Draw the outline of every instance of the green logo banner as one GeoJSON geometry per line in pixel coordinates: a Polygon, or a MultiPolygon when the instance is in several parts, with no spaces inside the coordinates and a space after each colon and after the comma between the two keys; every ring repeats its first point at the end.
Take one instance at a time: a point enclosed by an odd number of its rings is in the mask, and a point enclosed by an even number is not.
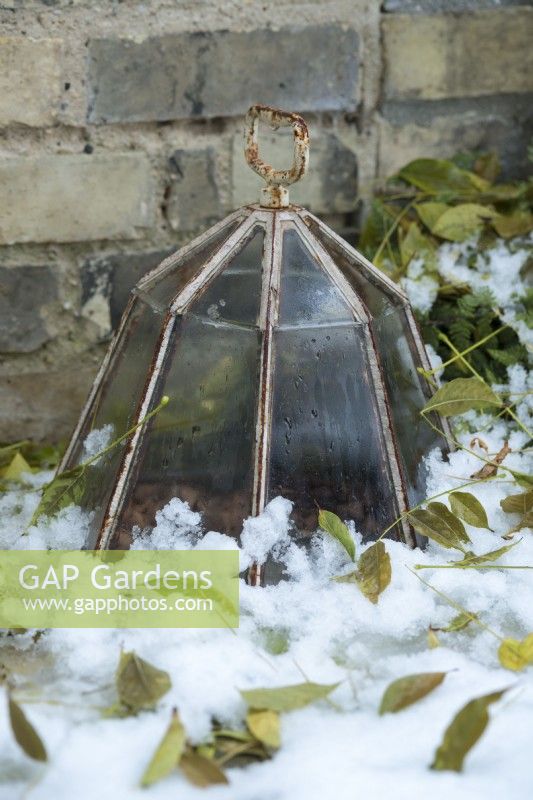
{"type": "Polygon", "coordinates": [[[237,550],[217,551],[11,551],[0,551],[0,628],[170,628],[174,627],[205,628],[239,627],[239,558],[237,550]]]}

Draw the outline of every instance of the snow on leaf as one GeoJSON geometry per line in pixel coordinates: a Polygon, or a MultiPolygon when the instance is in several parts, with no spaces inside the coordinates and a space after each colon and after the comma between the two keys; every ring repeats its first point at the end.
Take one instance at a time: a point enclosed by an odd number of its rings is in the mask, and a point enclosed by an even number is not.
{"type": "Polygon", "coordinates": [[[250,731],[257,740],[269,748],[275,749],[279,748],[281,744],[280,731],[280,720],[277,712],[270,710],[253,710],[248,712],[246,719],[246,723],[250,731]]]}
{"type": "Polygon", "coordinates": [[[505,639],[500,646],[498,651],[498,655],[500,663],[504,668],[514,671],[520,671],[526,667],[533,663],[533,632],[522,640],[518,640],[510,638],[505,639]]]}
{"type": "Polygon", "coordinates": [[[167,672],[157,668],[138,656],[134,651],[121,653],[116,679],[116,685],[120,703],[131,713],[137,713],[140,709],[152,709],[158,700],[171,689],[171,681],[167,672]]]}
{"type": "Polygon", "coordinates": [[[352,561],[355,561],[355,545],[347,527],[335,513],[325,510],[320,509],[318,519],[319,527],[339,541],[350,557],[352,561]]]}
{"type": "Polygon", "coordinates": [[[386,550],[383,541],[377,541],[365,550],[359,558],[355,575],[355,579],[360,589],[363,593],[372,603],[377,604],[380,595],[387,587],[390,583],[391,579],[391,566],[390,557],[386,550]]]}
{"type": "Polygon", "coordinates": [[[454,491],[449,496],[450,503],[452,512],[466,523],[478,528],[490,529],[486,512],[479,500],[475,496],[468,492],[454,491]]]}
{"type": "Polygon", "coordinates": [[[396,680],[389,684],[384,693],[381,702],[379,710],[380,715],[387,713],[397,712],[411,705],[424,697],[431,692],[442,683],[447,673],[445,672],[433,672],[431,673],[420,673],[406,676],[396,680]]]}
{"type": "Polygon", "coordinates": [[[489,721],[488,707],[493,703],[499,700],[508,689],[504,689],[499,691],[490,693],[474,699],[468,703],[456,714],[444,733],[443,739],[436,752],[431,768],[435,770],[449,770],[458,772],[462,770],[464,760],[466,756],[482,735],[489,721]]]}
{"type": "Polygon", "coordinates": [[[29,721],[21,707],[9,696],[8,701],[10,723],[15,739],[26,755],[35,760],[43,762],[47,761],[47,753],[44,745],[39,735],[33,726],[29,721]]]}
{"type": "Polygon", "coordinates": [[[502,401],[484,381],[474,378],[457,378],[440,387],[424,407],[422,413],[435,411],[444,416],[451,416],[463,413],[472,409],[481,410],[490,407],[502,407],[502,401]]]}
{"type": "Polygon", "coordinates": [[[185,749],[186,741],[186,733],[176,710],[173,710],[171,721],[165,733],[153,755],[142,777],[140,784],[142,787],[146,787],[160,780],[168,775],[178,764],[185,749]]]}
{"type": "Polygon", "coordinates": [[[280,713],[287,712],[304,707],[316,701],[327,697],[340,683],[322,684],[310,682],[273,688],[262,688],[250,690],[241,690],[240,694],[251,710],[268,710],[280,713]]]}
{"type": "Polygon", "coordinates": [[[228,780],[222,769],[212,760],[202,755],[190,747],[183,754],[179,763],[179,767],[189,782],[198,787],[204,787],[221,784],[228,784],[228,780]]]}

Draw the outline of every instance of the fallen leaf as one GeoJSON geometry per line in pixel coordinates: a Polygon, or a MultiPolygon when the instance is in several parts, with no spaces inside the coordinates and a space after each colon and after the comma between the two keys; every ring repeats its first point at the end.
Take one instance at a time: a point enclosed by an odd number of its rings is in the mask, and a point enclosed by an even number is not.
{"type": "Polygon", "coordinates": [[[471,449],[475,447],[476,445],[481,449],[488,453],[489,451],[488,445],[487,445],[485,441],[478,437],[474,437],[470,442],[470,445],[469,445],[471,449]]]}
{"type": "Polygon", "coordinates": [[[269,748],[275,749],[279,748],[281,744],[280,733],[280,720],[277,712],[270,710],[252,710],[247,714],[246,721],[248,727],[250,731],[257,740],[269,748]]]}
{"type": "Polygon", "coordinates": [[[533,214],[528,211],[519,209],[508,215],[501,214],[494,217],[491,223],[500,237],[509,238],[526,234],[533,229],[533,214]]]}
{"type": "Polygon", "coordinates": [[[498,652],[499,661],[504,668],[515,671],[520,671],[529,665],[533,663],[533,633],[526,636],[522,641],[509,638],[505,639],[500,646],[498,652]]]}
{"type": "Polygon", "coordinates": [[[493,477],[497,474],[498,468],[508,454],[512,451],[508,444],[507,440],[503,446],[490,463],[486,463],[481,469],[470,476],[472,479],[483,480],[493,477]]]}
{"type": "Polygon", "coordinates": [[[467,612],[461,612],[454,617],[446,627],[439,629],[443,632],[457,632],[466,628],[470,623],[478,618],[475,613],[467,612]]]}
{"type": "Polygon", "coordinates": [[[32,473],[31,467],[21,453],[16,452],[9,464],[3,471],[2,476],[4,480],[21,482],[23,480],[22,476],[26,473],[32,473]]]}
{"type": "Polygon", "coordinates": [[[347,527],[335,513],[321,509],[319,512],[318,521],[319,527],[339,541],[350,557],[352,561],[355,561],[355,544],[351,536],[347,527]]]}
{"type": "Polygon", "coordinates": [[[387,587],[390,583],[391,579],[391,566],[390,557],[386,550],[383,541],[377,541],[365,550],[359,558],[356,572],[354,573],[356,582],[362,592],[372,603],[377,604],[380,595],[387,587]]]}
{"type": "Polygon", "coordinates": [[[488,707],[500,699],[507,689],[503,689],[477,698],[469,702],[456,714],[445,732],[441,743],[436,752],[431,768],[435,770],[450,770],[458,772],[462,770],[464,759],[469,751],[476,743],[482,735],[489,721],[488,707]]]}
{"type": "Polygon", "coordinates": [[[497,561],[502,556],[515,546],[518,542],[513,543],[513,544],[499,548],[495,550],[487,552],[483,554],[477,555],[473,553],[467,553],[461,561],[447,562],[457,568],[467,568],[482,565],[486,563],[497,561]]]}
{"type": "Polygon", "coordinates": [[[501,500],[500,503],[501,508],[507,513],[517,513],[523,515],[533,509],[533,489],[532,489],[516,494],[511,495],[501,500]]]}
{"type": "Polygon", "coordinates": [[[420,158],[409,163],[399,171],[398,177],[415,186],[428,194],[439,195],[450,191],[455,194],[474,195],[489,188],[490,184],[475,174],[462,169],[457,166],[451,161],[426,158],[420,158]]]}
{"type": "Polygon", "coordinates": [[[339,684],[321,684],[310,682],[274,688],[262,688],[250,690],[241,690],[240,693],[250,710],[268,710],[280,713],[292,711],[303,707],[328,696],[339,684]]]}
{"type": "Polygon", "coordinates": [[[440,646],[440,642],[436,634],[435,629],[428,627],[427,639],[428,645],[430,649],[434,649],[440,646]]]}
{"type": "Polygon", "coordinates": [[[144,787],[148,786],[160,780],[168,775],[177,765],[185,749],[186,741],[186,733],[176,710],[173,710],[171,721],[142,777],[140,785],[144,787]]]}
{"type": "Polygon", "coordinates": [[[451,207],[445,203],[429,201],[429,202],[422,203],[415,205],[415,209],[424,225],[431,231],[437,220],[451,207]]]}
{"type": "Polygon", "coordinates": [[[155,667],[138,656],[134,651],[121,653],[119,664],[116,676],[116,685],[120,703],[133,714],[142,709],[152,709],[160,698],[168,692],[171,687],[171,682],[168,673],[155,667]]]}
{"type": "Polygon", "coordinates": [[[424,407],[421,413],[437,412],[445,417],[460,414],[472,409],[480,410],[490,407],[494,408],[502,406],[502,401],[487,384],[477,378],[457,378],[441,386],[424,407]]]}
{"type": "Polygon", "coordinates": [[[21,707],[9,696],[8,703],[10,723],[15,739],[26,755],[35,760],[43,762],[47,762],[47,753],[44,745],[39,735],[33,726],[29,721],[21,707]]]}
{"type": "Polygon", "coordinates": [[[462,242],[469,238],[479,231],[483,227],[485,220],[490,219],[496,216],[496,212],[485,206],[473,203],[465,203],[450,208],[439,217],[434,224],[431,230],[434,235],[447,240],[457,242],[462,242]]]}
{"type": "Polygon", "coordinates": [[[198,787],[205,787],[220,784],[228,784],[229,782],[223,770],[212,760],[203,756],[191,748],[188,748],[183,754],[179,763],[179,767],[189,782],[198,787]]]}
{"type": "Polygon", "coordinates": [[[419,509],[409,512],[409,520],[417,532],[446,548],[463,550],[463,545],[470,541],[461,522],[442,503],[430,503],[427,509],[419,509]],[[451,521],[452,516],[454,521],[451,521]]]}
{"type": "Polygon", "coordinates": [[[459,491],[454,491],[449,496],[450,503],[452,512],[458,517],[474,527],[481,528],[490,529],[486,512],[479,500],[471,493],[459,491]]]}
{"type": "Polygon", "coordinates": [[[406,676],[392,682],[385,691],[382,698],[379,710],[379,714],[397,712],[411,705],[427,695],[443,682],[446,672],[433,672],[431,673],[420,673],[406,676]]]}

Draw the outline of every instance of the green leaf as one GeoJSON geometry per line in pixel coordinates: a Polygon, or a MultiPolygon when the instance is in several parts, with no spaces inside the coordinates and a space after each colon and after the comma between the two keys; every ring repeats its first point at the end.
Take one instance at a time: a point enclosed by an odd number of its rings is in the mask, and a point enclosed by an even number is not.
{"type": "Polygon", "coordinates": [[[273,749],[279,748],[281,744],[280,731],[280,720],[277,712],[270,710],[253,710],[248,712],[246,719],[247,727],[256,739],[267,747],[273,749]]]}
{"type": "Polygon", "coordinates": [[[24,473],[32,473],[32,469],[20,452],[16,452],[9,464],[4,470],[2,476],[4,480],[21,482],[24,473]]]}
{"type": "Polygon", "coordinates": [[[484,224],[485,220],[490,219],[495,216],[495,212],[485,206],[473,203],[465,203],[450,208],[439,217],[431,229],[433,234],[441,238],[451,241],[460,242],[464,241],[480,231],[484,224]]]}
{"type": "Polygon", "coordinates": [[[466,628],[474,620],[478,619],[477,614],[465,611],[463,611],[454,617],[446,627],[439,629],[443,632],[457,632],[466,628]]]}
{"type": "Polygon", "coordinates": [[[477,555],[469,553],[460,561],[454,562],[448,562],[455,567],[464,569],[477,566],[496,561],[503,555],[515,546],[518,542],[512,544],[483,554],[477,555]]]}
{"type": "Polygon", "coordinates": [[[421,203],[416,205],[415,208],[421,220],[427,228],[431,231],[437,221],[450,207],[449,205],[439,202],[430,201],[430,202],[421,203]]]}
{"type": "Polygon", "coordinates": [[[500,237],[509,238],[526,234],[533,229],[533,213],[523,210],[517,210],[509,215],[498,215],[492,219],[491,223],[500,237]]]}
{"type": "Polygon", "coordinates": [[[524,515],[533,508],[533,489],[518,494],[514,494],[507,497],[500,501],[501,508],[507,513],[516,513],[524,515]]]}
{"type": "Polygon", "coordinates": [[[121,653],[116,679],[116,685],[120,703],[133,714],[142,709],[152,709],[160,698],[168,692],[171,687],[170,677],[166,671],[160,670],[138,656],[134,651],[121,653]]]}
{"type": "Polygon", "coordinates": [[[355,575],[355,579],[360,589],[363,593],[372,603],[377,604],[379,596],[390,583],[391,579],[391,566],[390,557],[386,550],[383,541],[377,541],[365,550],[359,559],[355,575]]]}
{"type": "Polygon", "coordinates": [[[355,560],[355,545],[347,527],[340,519],[337,515],[332,512],[320,509],[318,519],[319,527],[339,541],[353,561],[355,560]]]}
{"type": "Polygon", "coordinates": [[[422,673],[405,676],[392,682],[385,691],[382,698],[379,710],[379,714],[397,712],[411,705],[427,695],[443,682],[446,672],[434,672],[432,673],[422,673]]]}
{"type": "Polygon", "coordinates": [[[514,671],[520,671],[526,667],[533,663],[533,633],[526,636],[522,641],[509,638],[504,640],[500,646],[498,652],[499,661],[504,668],[514,671]]]}
{"type": "Polygon", "coordinates": [[[489,188],[490,184],[475,174],[459,168],[452,161],[422,158],[411,162],[401,169],[398,174],[400,178],[429,194],[438,195],[449,192],[462,195],[476,194],[489,188]]]}
{"type": "Polygon", "coordinates": [[[24,752],[32,759],[43,762],[47,762],[47,755],[45,747],[39,735],[27,718],[21,707],[9,696],[8,701],[10,723],[15,739],[24,752]]]}
{"type": "Polygon", "coordinates": [[[168,727],[142,777],[140,785],[144,787],[148,786],[160,780],[168,775],[177,765],[185,749],[186,741],[186,733],[176,710],[173,710],[171,721],[168,727]]]}
{"type": "Polygon", "coordinates": [[[69,470],[64,471],[56,476],[52,481],[43,488],[41,499],[37,508],[32,517],[30,525],[34,525],[41,516],[52,516],[67,506],[78,504],[84,492],[84,486],[85,468],[82,464],[69,470]]]}
{"type": "Polygon", "coordinates": [[[486,512],[479,500],[471,493],[459,491],[454,491],[449,496],[450,503],[452,512],[458,517],[474,527],[481,528],[490,529],[486,512]]]}
{"type": "Polygon", "coordinates": [[[466,704],[455,716],[445,732],[441,743],[436,752],[431,768],[435,770],[449,770],[460,772],[466,755],[482,735],[489,721],[488,708],[491,704],[499,700],[508,689],[500,690],[475,699],[466,704]]]}
{"type": "Polygon", "coordinates": [[[251,710],[268,710],[280,713],[287,712],[304,707],[316,701],[326,697],[340,684],[321,684],[310,682],[274,688],[263,688],[251,690],[241,690],[240,694],[251,710]]]}
{"type": "Polygon", "coordinates": [[[487,408],[499,408],[503,405],[501,400],[487,384],[477,378],[457,378],[440,387],[423,409],[421,413],[437,412],[445,417],[460,414],[472,409],[481,410],[487,408]]]}
{"type": "Polygon", "coordinates": [[[228,784],[228,780],[222,769],[212,760],[205,757],[190,747],[183,754],[179,763],[179,767],[189,782],[198,787],[204,787],[221,784],[228,784]]]}
{"type": "Polygon", "coordinates": [[[427,509],[417,509],[409,512],[409,519],[413,527],[422,535],[449,549],[463,550],[463,544],[469,542],[468,537],[461,522],[442,503],[430,503],[427,509]]]}
{"type": "Polygon", "coordinates": [[[525,528],[533,528],[533,510],[529,510],[522,518],[511,530],[507,532],[503,538],[511,538],[513,534],[518,532],[525,528]]]}
{"type": "Polygon", "coordinates": [[[407,266],[413,258],[423,257],[426,263],[432,261],[434,257],[434,248],[430,239],[422,233],[417,223],[413,221],[409,226],[407,233],[400,240],[400,253],[403,266],[407,266]]]}
{"type": "Polygon", "coordinates": [[[501,172],[501,166],[497,152],[489,152],[479,156],[476,160],[474,166],[475,173],[492,184],[501,172]]]}

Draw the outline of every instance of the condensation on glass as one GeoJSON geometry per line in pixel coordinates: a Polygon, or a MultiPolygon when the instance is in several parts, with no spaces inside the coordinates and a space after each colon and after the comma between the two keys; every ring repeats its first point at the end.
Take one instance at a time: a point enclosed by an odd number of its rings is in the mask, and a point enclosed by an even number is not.
{"type": "MultiPolygon", "coordinates": [[[[281,495],[293,501],[294,535],[305,538],[316,530],[319,507],[351,520],[367,539],[375,539],[425,493],[424,457],[434,447],[446,448],[439,418],[432,427],[422,421],[420,411],[428,396],[428,386],[417,368],[428,364],[413,315],[403,291],[304,208],[286,205],[283,194],[273,194],[261,205],[244,207],[165,261],[137,284],[60,468],[72,468],[86,459],[84,445],[90,432],[106,430],[118,444],[88,468],[81,505],[92,513],[91,548],[128,548],[133,526],[149,531],[154,525],[157,512],[176,496],[201,513],[204,528],[239,537],[245,517],[258,514],[272,498],[281,495]],[[166,395],[171,399],[152,418],[142,422],[166,395]]],[[[404,520],[388,534],[414,545],[415,535],[404,520]]],[[[274,579],[268,568],[253,571],[253,581],[274,579]]]]}

